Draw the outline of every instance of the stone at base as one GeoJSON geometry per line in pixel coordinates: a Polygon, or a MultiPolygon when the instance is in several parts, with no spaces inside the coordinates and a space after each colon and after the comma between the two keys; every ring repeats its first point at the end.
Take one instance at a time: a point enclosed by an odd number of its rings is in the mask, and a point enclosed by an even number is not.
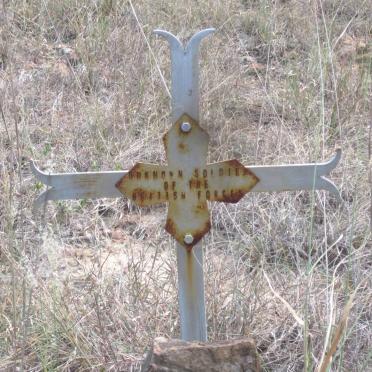
{"type": "Polygon", "coordinates": [[[193,342],[189,342],[173,339],[169,340],[163,337],[155,338],[152,349],[148,352],[147,356],[141,368],[141,372],[244,372],[260,372],[259,360],[254,341],[251,339],[243,339],[224,341],[211,343],[193,342]]]}

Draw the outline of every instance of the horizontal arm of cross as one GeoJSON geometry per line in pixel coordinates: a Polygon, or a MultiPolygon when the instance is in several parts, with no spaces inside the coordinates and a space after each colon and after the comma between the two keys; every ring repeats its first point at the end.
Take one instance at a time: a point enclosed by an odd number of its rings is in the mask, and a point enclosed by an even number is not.
{"type": "Polygon", "coordinates": [[[115,185],[122,177],[128,173],[128,170],[120,171],[94,172],[62,173],[49,174],[39,170],[32,160],[30,164],[33,173],[40,182],[51,187],[39,195],[35,202],[35,207],[39,207],[49,200],[62,200],[96,198],[111,198],[122,197],[122,195],[115,185]]]}
{"type": "Polygon", "coordinates": [[[292,191],[297,190],[325,190],[334,194],[340,202],[342,200],[339,191],[333,182],[326,178],[339,162],[341,157],[341,150],[337,149],[335,155],[327,162],[315,164],[301,164],[287,165],[265,166],[253,166],[248,168],[261,180],[251,191],[252,192],[292,191]]]}
{"type": "MultiPolygon", "coordinates": [[[[31,161],[31,169],[33,173],[40,182],[51,187],[38,196],[35,202],[35,207],[39,207],[49,200],[60,200],[94,198],[111,198],[122,197],[122,193],[117,189],[115,185],[122,177],[128,173],[128,170],[118,171],[96,172],[68,173],[47,174],[38,169],[33,161],[31,161]]],[[[310,164],[278,165],[272,166],[249,166],[249,168],[260,180],[251,191],[252,192],[292,191],[297,190],[325,190],[331,192],[341,201],[339,192],[333,182],[326,178],[339,162],[341,155],[341,150],[337,150],[333,158],[326,163],[310,164]]]]}

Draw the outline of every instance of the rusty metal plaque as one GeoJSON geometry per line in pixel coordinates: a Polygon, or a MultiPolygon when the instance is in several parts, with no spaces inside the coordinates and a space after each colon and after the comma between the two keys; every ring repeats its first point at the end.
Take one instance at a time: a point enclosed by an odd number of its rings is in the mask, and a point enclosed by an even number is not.
{"type": "Polygon", "coordinates": [[[126,196],[140,206],[146,206],[168,202],[168,214],[165,228],[179,243],[187,248],[192,248],[210,229],[210,219],[207,201],[214,201],[236,203],[248,192],[254,187],[259,180],[255,174],[235,159],[206,165],[209,135],[190,116],[183,114],[163,137],[164,144],[168,162],[167,166],[152,164],[137,163],[130,171],[117,182],[116,187],[126,196]]]}

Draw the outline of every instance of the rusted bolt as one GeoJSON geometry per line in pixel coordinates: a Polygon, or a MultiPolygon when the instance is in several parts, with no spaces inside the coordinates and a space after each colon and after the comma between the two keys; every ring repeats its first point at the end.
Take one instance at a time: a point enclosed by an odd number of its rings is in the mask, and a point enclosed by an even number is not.
{"type": "Polygon", "coordinates": [[[187,133],[191,131],[191,127],[192,128],[190,123],[188,122],[183,122],[181,125],[181,131],[187,133]]]}
{"type": "Polygon", "coordinates": [[[184,236],[184,240],[185,244],[192,244],[192,243],[194,239],[194,238],[191,234],[187,234],[184,236]]]}

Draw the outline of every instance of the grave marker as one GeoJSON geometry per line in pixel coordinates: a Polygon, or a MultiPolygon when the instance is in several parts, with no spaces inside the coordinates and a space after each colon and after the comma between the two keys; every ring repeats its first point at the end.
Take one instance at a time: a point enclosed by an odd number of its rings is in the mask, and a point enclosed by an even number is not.
{"type": "Polygon", "coordinates": [[[61,174],[47,174],[41,171],[31,162],[32,171],[39,181],[50,187],[38,197],[34,205],[39,206],[49,200],[59,200],[89,198],[120,197],[124,195],[140,206],[168,203],[168,212],[166,230],[177,240],[177,258],[181,325],[181,337],[185,340],[207,341],[204,294],[203,255],[200,240],[211,228],[207,202],[212,201],[237,203],[248,191],[256,192],[298,190],[327,190],[333,193],[340,199],[339,193],[335,185],[325,177],[335,168],[340,159],[341,151],[337,150],[336,155],[328,162],[316,164],[305,164],[270,166],[256,166],[244,167],[238,160],[234,159],[212,164],[206,164],[209,136],[199,125],[199,84],[198,49],[202,39],[215,30],[206,29],[194,34],[185,48],[172,33],[161,30],[154,31],[168,40],[171,50],[172,68],[172,126],[163,138],[168,164],[164,165],[138,163],[129,171],[71,173],[61,174]]]}

